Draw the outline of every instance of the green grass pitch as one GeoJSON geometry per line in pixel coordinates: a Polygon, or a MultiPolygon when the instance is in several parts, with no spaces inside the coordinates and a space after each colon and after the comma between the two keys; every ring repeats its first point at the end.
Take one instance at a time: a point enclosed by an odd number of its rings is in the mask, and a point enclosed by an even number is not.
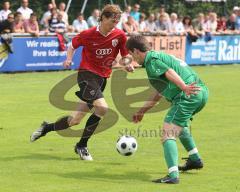
{"type": "MultiPolygon", "coordinates": [[[[48,100],[48,94],[52,87],[61,80],[74,72],[73,71],[12,74],[0,74],[0,192],[48,192],[52,191],[61,192],[100,192],[105,191],[118,192],[123,191],[136,192],[156,191],[168,192],[172,191],[197,192],[205,192],[222,191],[233,192],[240,191],[239,173],[240,161],[240,98],[240,65],[229,65],[225,66],[215,66],[193,67],[210,89],[210,98],[207,106],[201,113],[197,114],[192,124],[192,132],[205,165],[203,170],[180,174],[180,185],[155,184],[150,180],[164,176],[167,170],[163,155],[163,150],[158,137],[138,137],[139,150],[131,157],[120,156],[115,149],[115,144],[120,132],[126,128],[135,129],[140,125],[143,130],[151,129],[161,125],[166,111],[159,113],[147,114],[142,122],[138,125],[130,123],[120,116],[117,124],[110,129],[94,136],[89,143],[89,148],[94,158],[94,162],[83,162],[73,153],[73,147],[78,139],[62,137],[55,133],[51,133],[47,136],[34,143],[29,143],[29,136],[39,125],[43,119],[51,121],[68,112],[52,107],[48,100]]],[[[106,89],[105,97],[110,107],[114,110],[109,83],[106,89]]],[[[139,78],[146,77],[144,70],[140,69],[133,74],[131,78],[139,78]]],[[[188,156],[178,141],[179,161],[184,162],[179,158],[188,156]]],[[[75,87],[65,96],[70,99],[77,100],[74,95],[75,87]]],[[[82,122],[80,128],[86,123],[82,122]]]]}

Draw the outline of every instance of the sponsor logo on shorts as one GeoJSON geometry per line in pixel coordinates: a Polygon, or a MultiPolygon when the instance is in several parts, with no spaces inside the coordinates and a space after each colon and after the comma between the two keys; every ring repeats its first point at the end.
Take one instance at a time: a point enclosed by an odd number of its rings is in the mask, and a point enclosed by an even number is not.
{"type": "Polygon", "coordinates": [[[101,56],[106,55],[110,55],[112,53],[112,49],[111,48],[108,48],[104,49],[97,49],[96,51],[96,55],[101,56]]]}

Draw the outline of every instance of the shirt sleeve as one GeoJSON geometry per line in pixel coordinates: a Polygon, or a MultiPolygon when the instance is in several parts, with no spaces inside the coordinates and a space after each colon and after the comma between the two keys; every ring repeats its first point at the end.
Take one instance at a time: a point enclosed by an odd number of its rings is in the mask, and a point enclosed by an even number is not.
{"type": "Polygon", "coordinates": [[[81,46],[84,46],[84,43],[83,32],[82,32],[76,36],[72,39],[72,48],[76,49],[81,46]]]}
{"type": "Polygon", "coordinates": [[[158,77],[162,75],[167,72],[170,68],[169,66],[168,66],[163,62],[158,59],[154,59],[150,64],[150,65],[149,69],[151,74],[155,77],[157,78],[158,77]]]}
{"type": "Polygon", "coordinates": [[[122,37],[122,39],[120,43],[120,52],[122,57],[126,56],[127,54],[128,56],[128,50],[127,52],[126,44],[127,38],[125,34],[123,34],[122,37]]]}

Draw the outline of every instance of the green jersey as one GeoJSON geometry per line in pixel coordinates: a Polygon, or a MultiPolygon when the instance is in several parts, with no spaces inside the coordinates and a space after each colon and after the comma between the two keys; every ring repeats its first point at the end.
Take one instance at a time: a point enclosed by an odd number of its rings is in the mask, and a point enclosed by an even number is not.
{"type": "Polygon", "coordinates": [[[162,95],[168,100],[171,101],[182,91],[179,87],[172,82],[167,79],[164,74],[169,69],[173,69],[182,79],[186,84],[191,84],[189,83],[197,82],[198,84],[202,84],[196,73],[183,61],[171,55],[166,54],[162,52],[153,51],[149,51],[146,56],[144,62],[143,67],[145,67],[147,72],[148,78],[152,86],[162,95]]]}

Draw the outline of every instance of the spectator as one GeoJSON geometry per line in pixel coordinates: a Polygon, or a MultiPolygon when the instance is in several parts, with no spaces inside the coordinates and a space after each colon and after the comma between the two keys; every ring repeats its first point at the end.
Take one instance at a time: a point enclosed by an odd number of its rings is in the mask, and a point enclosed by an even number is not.
{"type": "Polygon", "coordinates": [[[67,26],[63,19],[63,15],[62,13],[58,13],[57,15],[57,19],[52,19],[49,24],[49,31],[53,33],[63,33],[67,32],[67,26]]]}
{"type": "Polygon", "coordinates": [[[0,34],[7,33],[11,33],[13,32],[13,28],[14,16],[12,13],[9,13],[7,19],[3,21],[0,22],[0,34]]]}
{"type": "Polygon", "coordinates": [[[146,31],[149,32],[156,32],[157,31],[157,27],[155,21],[155,15],[154,14],[150,14],[147,21],[145,22],[146,24],[146,31]]]}
{"type": "Polygon", "coordinates": [[[10,6],[10,2],[8,1],[4,1],[3,4],[3,8],[0,12],[0,22],[6,20],[7,19],[9,14],[11,13],[10,6]]]}
{"type": "Polygon", "coordinates": [[[157,32],[161,35],[167,35],[168,31],[168,20],[166,12],[165,14],[161,14],[159,17],[159,18],[156,22],[157,32]]]}
{"type": "Polygon", "coordinates": [[[233,13],[232,13],[227,21],[226,25],[228,33],[234,33],[236,28],[235,19],[236,21],[236,15],[233,13]]]}
{"type": "Polygon", "coordinates": [[[217,26],[217,14],[213,12],[212,11],[209,15],[209,19],[204,23],[203,27],[205,31],[206,32],[210,32],[212,34],[216,34],[217,26]]]}
{"type": "Polygon", "coordinates": [[[141,32],[145,32],[146,30],[146,21],[145,23],[146,15],[143,13],[141,13],[140,18],[139,24],[139,28],[138,31],[141,32]]]}
{"type": "Polygon", "coordinates": [[[156,20],[159,20],[160,15],[164,15],[166,13],[165,10],[165,6],[164,5],[160,5],[159,9],[159,13],[158,11],[155,15],[156,20]]]}
{"type": "Polygon", "coordinates": [[[17,9],[17,12],[20,12],[22,14],[23,20],[29,19],[31,14],[33,13],[32,8],[31,10],[28,6],[29,4],[28,0],[22,0],[21,7],[17,9]]]}
{"type": "Polygon", "coordinates": [[[38,37],[39,35],[39,28],[37,20],[37,15],[34,13],[33,12],[30,16],[30,19],[29,20],[25,20],[24,24],[24,28],[26,33],[29,33],[34,36],[38,37]]]}
{"type": "Polygon", "coordinates": [[[237,29],[239,33],[240,31],[240,9],[238,9],[236,13],[237,13],[236,16],[236,22],[235,20],[236,24],[236,31],[237,29]]]}
{"type": "Polygon", "coordinates": [[[44,22],[45,31],[48,32],[49,32],[50,25],[53,25],[58,22],[57,17],[58,15],[57,8],[53,8],[51,9],[51,13],[50,17],[46,18],[44,22]]]}
{"type": "Polygon", "coordinates": [[[1,22],[0,23],[0,36],[1,41],[6,47],[9,53],[13,53],[12,42],[12,38],[11,33],[13,32],[13,28],[14,16],[12,13],[10,13],[7,18],[7,19],[1,22]]]}
{"type": "Polygon", "coordinates": [[[170,17],[168,32],[170,35],[174,35],[179,34],[184,32],[184,28],[182,23],[178,21],[178,17],[176,13],[172,13],[170,17]]]}
{"type": "Polygon", "coordinates": [[[43,16],[40,22],[40,23],[43,27],[45,23],[45,20],[51,16],[51,9],[53,8],[53,4],[51,3],[49,3],[47,7],[48,11],[46,11],[43,15],[43,16]]]}
{"type": "Polygon", "coordinates": [[[140,5],[139,4],[135,4],[133,8],[133,9],[130,14],[137,23],[139,23],[140,19],[140,14],[139,9],[140,11],[140,5]]]}
{"type": "Polygon", "coordinates": [[[225,33],[227,28],[226,24],[227,20],[225,16],[221,16],[217,22],[217,32],[224,33],[225,33]]]}
{"type": "Polygon", "coordinates": [[[190,17],[191,16],[185,16],[183,19],[183,23],[182,21],[184,28],[184,29],[188,39],[192,42],[195,42],[198,38],[198,37],[194,30],[192,25],[192,21],[190,17]]]}
{"type": "Polygon", "coordinates": [[[89,17],[87,21],[89,28],[93,27],[98,25],[98,20],[100,15],[100,11],[98,9],[94,9],[91,16],[89,17]]]}
{"type": "Polygon", "coordinates": [[[59,8],[58,11],[62,14],[63,18],[63,20],[67,26],[69,24],[68,19],[68,15],[65,11],[66,5],[64,2],[60,2],[59,4],[59,8]]]}
{"type": "Polygon", "coordinates": [[[130,17],[131,10],[131,6],[127,6],[125,9],[125,10],[122,14],[122,21],[123,23],[127,22],[128,18],[129,15],[130,17]]]}
{"type": "Polygon", "coordinates": [[[127,22],[123,23],[123,30],[128,33],[134,33],[138,32],[138,27],[136,23],[136,22],[132,16],[128,16],[128,18],[127,22]]]}
{"type": "Polygon", "coordinates": [[[193,20],[193,27],[197,35],[200,36],[204,35],[205,33],[203,26],[205,21],[204,15],[203,13],[199,13],[197,18],[193,20]]]}
{"type": "Polygon", "coordinates": [[[238,6],[234,6],[233,11],[234,14],[237,15],[237,12],[240,8],[238,6]]]}
{"type": "Polygon", "coordinates": [[[176,35],[185,35],[186,34],[183,23],[182,22],[183,18],[181,17],[180,16],[177,20],[176,29],[176,35]]]}
{"type": "Polygon", "coordinates": [[[74,30],[74,32],[78,32],[79,33],[83,31],[84,30],[88,29],[88,25],[86,21],[84,19],[84,15],[81,13],[79,13],[78,16],[78,18],[74,20],[72,26],[73,24],[74,30]]]}
{"type": "Polygon", "coordinates": [[[23,22],[23,18],[21,13],[20,12],[16,12],[14,15],[13,30],[14,33],[25,33],[23,22]]]}

